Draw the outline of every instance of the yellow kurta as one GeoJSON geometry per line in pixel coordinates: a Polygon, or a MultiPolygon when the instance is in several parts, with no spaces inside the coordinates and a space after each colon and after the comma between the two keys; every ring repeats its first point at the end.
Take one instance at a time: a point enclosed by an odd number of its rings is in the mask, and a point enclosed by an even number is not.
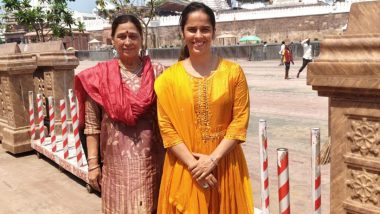
{"type": "MultiPolygon", "coordinates": [[[[168,68],[155,82],[155,90],[157,94],[158,118],[161,133],[165,148],[171,147],[183,142],[191,152],[210,154],[224,138],[245,141],[249,117],[249,96],[247,84],[244,73],[239,65],[221,58],[217,69],[209,77],[201,78],[194,77],[187,73],[181,61],[168,68]]],[[[253,213],[253,202],[251,186],[248,170],[245,158],[240,143],[228,154],[220,160],[217,167],[213,173],[218,181],[218,187],[203,189],[192,177],[188,168],[170,152],[166,153],[160,190],[158,206],[158,213],[166,214],[175,213],[200,214],[209,213],[237,214],[253,213]]]]}

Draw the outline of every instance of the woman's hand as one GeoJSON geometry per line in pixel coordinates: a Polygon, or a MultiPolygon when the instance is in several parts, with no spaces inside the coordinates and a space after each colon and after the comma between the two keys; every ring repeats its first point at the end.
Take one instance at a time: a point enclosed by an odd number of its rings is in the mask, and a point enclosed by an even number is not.
{"type": "Polygon", "coordinates": [[[200,186],[205,189],[210,188],[208,187],[212,188],[216,186],[217,184],[217,180],[213,174],[211,173],[203,179],[198,181],[197,181],[200,186]]]}
{"type": "Polygon", "coordinates": [[[162,74],[165,69],[165,66],[161,65],[163,64],[158,63],[154,63],[153,65],[154,75],[155,73],[155,78],[156,78],[160,75],[162,74]]]}
{"type": "MultiPolygon", "coordinates": [[[[210,175],[213,170],[215,169],[216,165],[215,161],[208,155],[201,154],[197,153],[193,153],[194,157],[195,157],[198,159],[196,165],[190,166],[189,169],[194,179],[196,179],[198,182],[204,179],[209,175],[210,175]]],[[[211,180],[211,177],[210,179],[207,180],[211,180]]]]}
{"type": "Polygon", "coordinates": [[[90,186],[96,190],[100,192],[101,188],[101,181],[102,179],[101,170],[100,166],[96,163],[97,164],[90,164],[89,162],[89,166],[88,177],[90,186]]]}

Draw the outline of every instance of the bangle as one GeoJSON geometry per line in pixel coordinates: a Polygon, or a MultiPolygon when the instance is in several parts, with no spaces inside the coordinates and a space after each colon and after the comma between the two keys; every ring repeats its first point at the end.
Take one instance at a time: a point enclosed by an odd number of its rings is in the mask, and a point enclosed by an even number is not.
{"type": "Polygon", "coordinates": [[[91,171],[100,167],[100,165],[98,165],[88,168],[88,171],[91,171]]]}
{"type": "Polygon", "coordinates": [[[87,162],[88,161],[95,159],[98,159],[98,156],[90,156],[87,158],[87,162]]]}
{"type": "Polygon", "coordinates": [[[218,165],[216,159],[212,157],[210,157],[211,162],[215,165],[217,166],[218,165]]]}

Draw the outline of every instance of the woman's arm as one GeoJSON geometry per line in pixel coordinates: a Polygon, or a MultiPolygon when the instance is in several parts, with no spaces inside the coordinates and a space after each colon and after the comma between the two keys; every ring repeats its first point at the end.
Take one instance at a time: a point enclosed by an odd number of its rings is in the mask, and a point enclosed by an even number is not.
{"type": "Polygon", "coordinates": [[[226,134],[224,138],[210,155],[194,154],[199,158],[198,163],[196,167],[192,169],[192,174],[195,179],[200,180],[207,176],[210,172],[211,173],[221,159],[234,149],[236,145],[245,141],[246,139],[246,131],[248,126],[249,116],[250,103],[249,98],[249,91],[246,79],[243,71],[239,65],[237,71],[236,83],[232,86],[236,89],[235,90],[233,102],[232,116],[232,120],[227,129],[226,134]]]}
{"type": "Polygon", "coordinates": [[[167,149],[171,152],[183,163],[189,168],[190,168],[194,167],[197,163],[197,161],[196,159],[186,146],[184,143],[180,143],[167,149]]]}
{"type": "Polygon", "coordinates": [[[235,148],[235,146],[241,142],[240,140],[223,139],[213,152],[209,155],[200,154],[198,153],[194,153],[193,155],[198,158],[198,163],[192,169],[192,174],[194,178],[198,180],[202,180],[203,179],[213,171],[217,165],[220,159],[221,159],[227,154],[235,148]]]}
{"type": "MultiPolygon", "coordinates": [[[[157,107],[158,121],[162,138],[163,138],[164,147],[183,163],[190,171],[197,166],[198,162],[197,160],[183,142],[182,138],[178,134],[173,125],[161,104],[159,98],[157,101],[157,107]]],[[[197,180],[198,184],[203,187],[210,186],[212,187],[216,185],[217,182],[215,177],[211,174],[205,178],[197,180]]]]}
{"type": "Polygon", "coordinates": [[[88,167],[89,173],[88,171],[89,184],[95,189],[99,191],[100,191],[101,183],[101,174],[100,163],[98,162],[98,158],[100,154],[99,151],[99,134],[94,134],[92,135],[88,135],[86,136],[88,152],[88,167]]]}
{"type": "Polygon", "coordinates": [[[100,136],[101,111],[99,107],[91,98],[87,97],[85,101],[85,128],[84,132],[86,136],[87,144],[87,152],[88,172],[89,184],[96,190],[100,191],[101,177],[101,172],[99,160],[100,153],[99,148],[100,140],[100,136]]]}

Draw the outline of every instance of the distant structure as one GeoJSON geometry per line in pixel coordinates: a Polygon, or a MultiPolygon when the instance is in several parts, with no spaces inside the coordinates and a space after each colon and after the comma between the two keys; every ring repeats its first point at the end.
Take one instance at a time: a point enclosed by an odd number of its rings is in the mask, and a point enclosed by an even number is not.
{"type": "Polygon", "coordinates": [[[76,11],[74,11],[73,18],[77,21],[79,22],[83,22],[85,26],[85,30],[88,31],[95,31],[102,30],[107,27],[110,27],[110,25],[109,21],[105,19],[94,13],[84,13],[76,11]]]}
{"type": "Polygon", "coordinates": [[[5,28],[6,29],[4,33],[4,39],[6,43],[11,43],[13,42],[20,43],[24,42],[24,35],[27,31],[26,30],[23,26],[18,25],[16,21],[14,16],[11,14],[10,14],[6,17],[8,18],[4,18],[5,28]]]}
{"type": "MultiPolygon", "coordinates": [[[[271,0],[265,1],[247,0],[243,1],[223,0],[207,0],[202,1],[214,9],[218,29],[216,37],[215,45],[237,45],[241,37],[254,35],[260,37],[262,42],[277,43],[284,40],[297,42],[301,41],[305,38],[310,38],[314,41],[322,40],[328,35],[341,35],[347,26],[348,18],[348,14],[352,3],[372,0],[355,0],[345,1],[321,0],[271,0]]],[[[147,40],[153,42],[149,47],[180,47],[182,44],[181,36],[178,32],[179,14],[168,16],[156,16],[154,21],[151,22],[150,29],[151,38],[147,40]]],[[[180,0],[169,0],[174,3],[180,0]]]]}
{"type": "MultiPolygon", "coordinates": [[[[46,31],[46,39],[49,41],[57,40],[62,40],[64,45],[66,48],[71,47],[77,50],[88,50],[88,43],[90,39],[90,31],[102,31],[105,27],[109,27],[110,25],[108,21],[95,14],[89,13],[83,13],[75,11],[74,10],[73,17],[77,22],[83,22],[85,26],[85,32],[82,33],[77,31],[77,26],[73,26],[73,36],[67,36],[61,39],[52,37],[51,32],[46,31]]],[[[19,44],[22,43],[31,43],[36,42],[37,38],[35,31],[28,32],[24,27],[19,25],[15,20],[14,16],[12,14],[8,14],[5,24],[7,30],[8,31],[4,33],[4,37],[3,41],[10,43],[15,42],[19,44]]],[[[37,0],[31,0],[30,3],[32,7],[41,7],[45,10],[48,10],[50,6],[46,3],[42,3],[37,0]]],[[[1,28],[0,30],[0,39],[1,37],[1,28]]]]}
{"type": "MultiPolygon", "coordinates": [[[[227,10],[231,8],[231,7],[226,0],[206,0],[202,1],[202,2],[207,5],[215,11],[223,10],[227,10]]],[[[190,2],[194,2],[195,1],[200,2],[197,0],[190,0],[190,2]]]]}
{"type": "MultiPolygon", "coordinates": [[[[209,6],[214,10],[218,29],[217,34],[216,45],[236,45],[241,37],[251,35],[255,35],[261,38],[261,41],[266,41],[269,43],[277,43],[282,40],[297,41],[303,40],[306,37],[310,37],[314,41],[323,40],[326,35],[338,35],[342,33],[347,26],[348,18],[348,13],[353,2],[372,1],[370,0],[278,0],[205,0],[200,2],[202,2],[209,6]]],[[[161,5],[156,10],[156,17],[150,22],[148,40],[150,43],[147,47],[174,47],[182,45],[181,35],[178,32],[179,16],[184,7],[191,2],[200,0],[163,0],[161,5]]],[[[88,33],[88,41],[100,41],[100,49],[111,47],[110,26],[110,20],[103,18],[98,15],[99,8],[94,8],[92,13],[83,13],[75,11],[73,18],[77,21],[83,22],[88,33]]],[[[5,38],[7,42],[25,42],[24,34],[27,32],[21,27],[10,17],[5,38]]],[[[144,6],[149,0],[134,0],[130,2],[137,6],[144,6]]],[[[45,8],[50,7],[45,3],[40,4],[39,0],[31,0],[32,6],[39,6],[45,8]]],[[[106,10],[112,10],[116,8],[110,1],[105,1],[106,10]]],[[[33,35],[28,33],[28,41],[32,40],[33,35]]],[[[77,47],[84,47],[83,44],[77,47]]],[[[83,36],[78,35],[78,38],[83,36]]]]}

